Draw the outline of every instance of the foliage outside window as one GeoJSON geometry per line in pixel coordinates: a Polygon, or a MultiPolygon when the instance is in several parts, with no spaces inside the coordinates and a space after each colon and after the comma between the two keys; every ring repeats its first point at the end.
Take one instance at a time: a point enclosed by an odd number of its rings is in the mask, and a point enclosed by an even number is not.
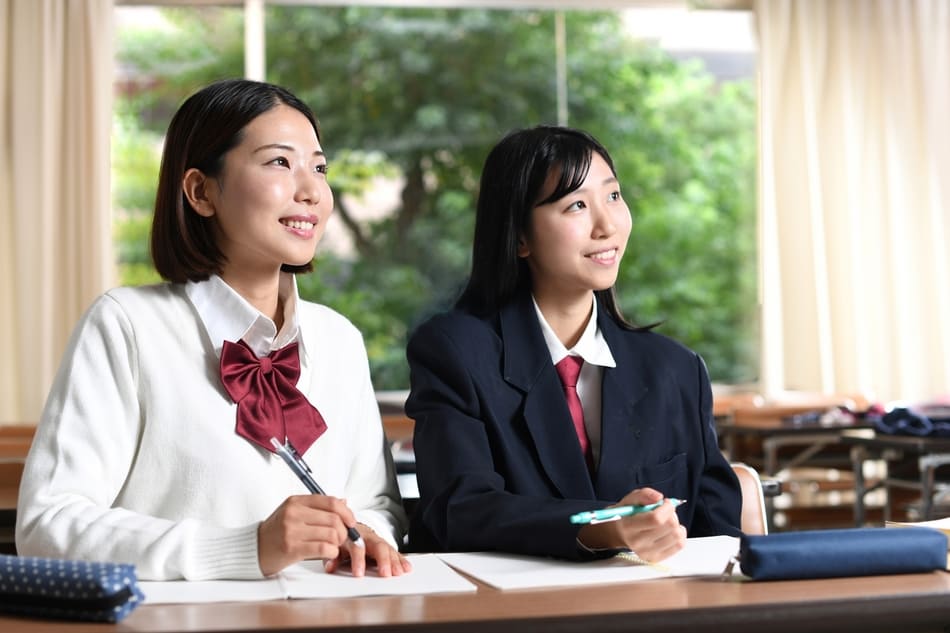
{"type": "MultiPolygon", "coordinates": [[[[509,129],[556,121],[554,13],[547,11],[449,10],[269,6],[266,14],[267,80],[290,87],[314,108],[321,123],[343,240],[325,239],[318,252],[314,274],[299,277],[301,294],[347,314],[364,333],[377,389],[401,389],[409,384],[404,352],[408,333],[422,318],[451,305],[468,269],[479,169],[490,147],[509,129]],[[383,183],[397,190],[389,209],[378,209],[370,196],[383,183]]],[[[658,48],[632,38],[617,12],[565,12],[570,125],[587,129],[604,142],[615,160],[624,196],[633,212],[634,227],[617,286],[627,316],[640,323],[663,321],[659,329],[702,353],[716,382],[754,381],[756,369],[754,188],[755,114],[752,80],[718,82],[697,62],[678,62],[658,48]]],[[[162,133],[179,102],[198,87],[217,78],[241,76],[243,65],[242,13],[238,9],[206,8],[162,8],[158,24],[120,28],[114,151],[116,230],[123,284],[158,280],[148,261],[147,235],[162,133]]]]}

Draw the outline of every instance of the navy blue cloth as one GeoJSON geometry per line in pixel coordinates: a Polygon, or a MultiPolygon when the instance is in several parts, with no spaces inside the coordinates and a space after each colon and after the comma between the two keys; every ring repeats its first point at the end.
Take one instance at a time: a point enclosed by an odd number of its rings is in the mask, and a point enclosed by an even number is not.
{"type": "Polygon", "coordinates": [[[64,619],[118,622],[145,600],[138,586],[134,565],[100,562],[95,562],[2,555],[0,559],[0,610],[16,614],[64,619]]]}
{"type": "Polygon", "coordinates": [[[580,449],[561,383],[542,335],[530,294],[525,294],[498,312],[482,318],[459,310],[430,319],[412,335],[407,351],[411,374],[411,390],[405,409],[415,421],[414,444],[420,497],[410,528],[409,545],[415,551],[495,551],[576,559],[593,557],[575,543],[580,526],[569,523],[571,514],[612,505],[634,489],[651,486],[667,496],[687,500],[677,511],[690,536],[739,535],[741,495],[736,477],[719,449],[712,414],[712,393],[705,365],[696,353],[658,333],[623,329],[599,305],[597,322],[618,366],[603,369],[600,461],[591,475],[580,449]]]}
{"type": "Polygon", "coordinates": [[[877,431],[887,434],[908,435],[917,436],[950,437],[950,405],[924,405],[916,407],[895,407],[880,415],[868,416],[877,431]]]}
{"type": "Polygon", "coordinates": [[[859,576],[926,572],[947,568],[947,536],[940,531],[924,527],[905,528],[861,528],[784,532],[767,535],[743,536],[740,540],[739,562],[743,574],[757,580],[798,579],[859,576]]]}

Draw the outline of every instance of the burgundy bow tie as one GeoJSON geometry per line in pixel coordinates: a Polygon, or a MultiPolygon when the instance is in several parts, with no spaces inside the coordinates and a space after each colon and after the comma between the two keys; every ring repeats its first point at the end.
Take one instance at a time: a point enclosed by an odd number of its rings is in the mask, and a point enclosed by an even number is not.
{"type": "Polygon", "coordinates": [[[298,343],[294,342],[259,359],[243,339],[235,343],[224,341],[220,361],[221,380],[227,392],[238,406],[236,430],[238,434],[272,452],[270,438],[289,439],[301,455],[326,431],[327,426],[322,416],[295,386],[300,375],[298,343]]]}

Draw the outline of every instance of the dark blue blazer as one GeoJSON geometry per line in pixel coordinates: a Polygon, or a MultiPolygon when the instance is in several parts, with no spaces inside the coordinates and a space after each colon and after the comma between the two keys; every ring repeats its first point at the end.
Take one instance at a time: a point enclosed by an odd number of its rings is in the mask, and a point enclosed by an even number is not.
{"type": "Polygon", "coordinates": [[[624,330],[598,305],[598,324],[618,365],[603,371],[600,463],[593,477],[589,474],[576,437],[567,405],[529,294],[525,294],[486,319],[458,310],[430,319],[415,331],[406,349],[411,371],[411,390],[405,412],[415,420],[414,443],[420,497],[410,528],[409,545],[413,551],[465,551],[490,550],[578,559],[591,557],[575,543],[579,526],[569,523],[570,514],[613,504],[636,488],[653,487],[667,496],[688,500],[677,511],[690,536],[739,535],[741,496],[736,477],[719,449],[713,421],[711,387],[703,360],[688,348],[655,332],[624,330]]]}

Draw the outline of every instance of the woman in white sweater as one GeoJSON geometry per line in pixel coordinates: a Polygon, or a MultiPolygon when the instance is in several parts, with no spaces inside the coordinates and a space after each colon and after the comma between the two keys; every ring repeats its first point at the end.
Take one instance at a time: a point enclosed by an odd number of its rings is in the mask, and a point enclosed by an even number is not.
{"type": "Polygon", "coordinates": [[[22,476],[15,540],[19,554],[134,563],[141,579],[253,578],[270,575],[302,559],[324,559],[331,572],[347,561],[355,575],[364,574],[368,559],[382,576],[405,574],[411,566],[397,551],[406,524],[375,398],[361,335],[347,319],[324,306],[300,300],[294,274],[307,271],[334,204],[317,122],[311,110],[291,93],[271,84],[231,79],[209,85],[186,100],[171,121],[165,143],[152,230],[152,257],[166,284],[111,290],[95,301],[74,330],[47,402],[22,476]],[[266,441],[270,435],[295,444],[327,496],[311,494],[266,441]],[[349,527],[358,529],[366,549],[347,538],[349,527]]]}

